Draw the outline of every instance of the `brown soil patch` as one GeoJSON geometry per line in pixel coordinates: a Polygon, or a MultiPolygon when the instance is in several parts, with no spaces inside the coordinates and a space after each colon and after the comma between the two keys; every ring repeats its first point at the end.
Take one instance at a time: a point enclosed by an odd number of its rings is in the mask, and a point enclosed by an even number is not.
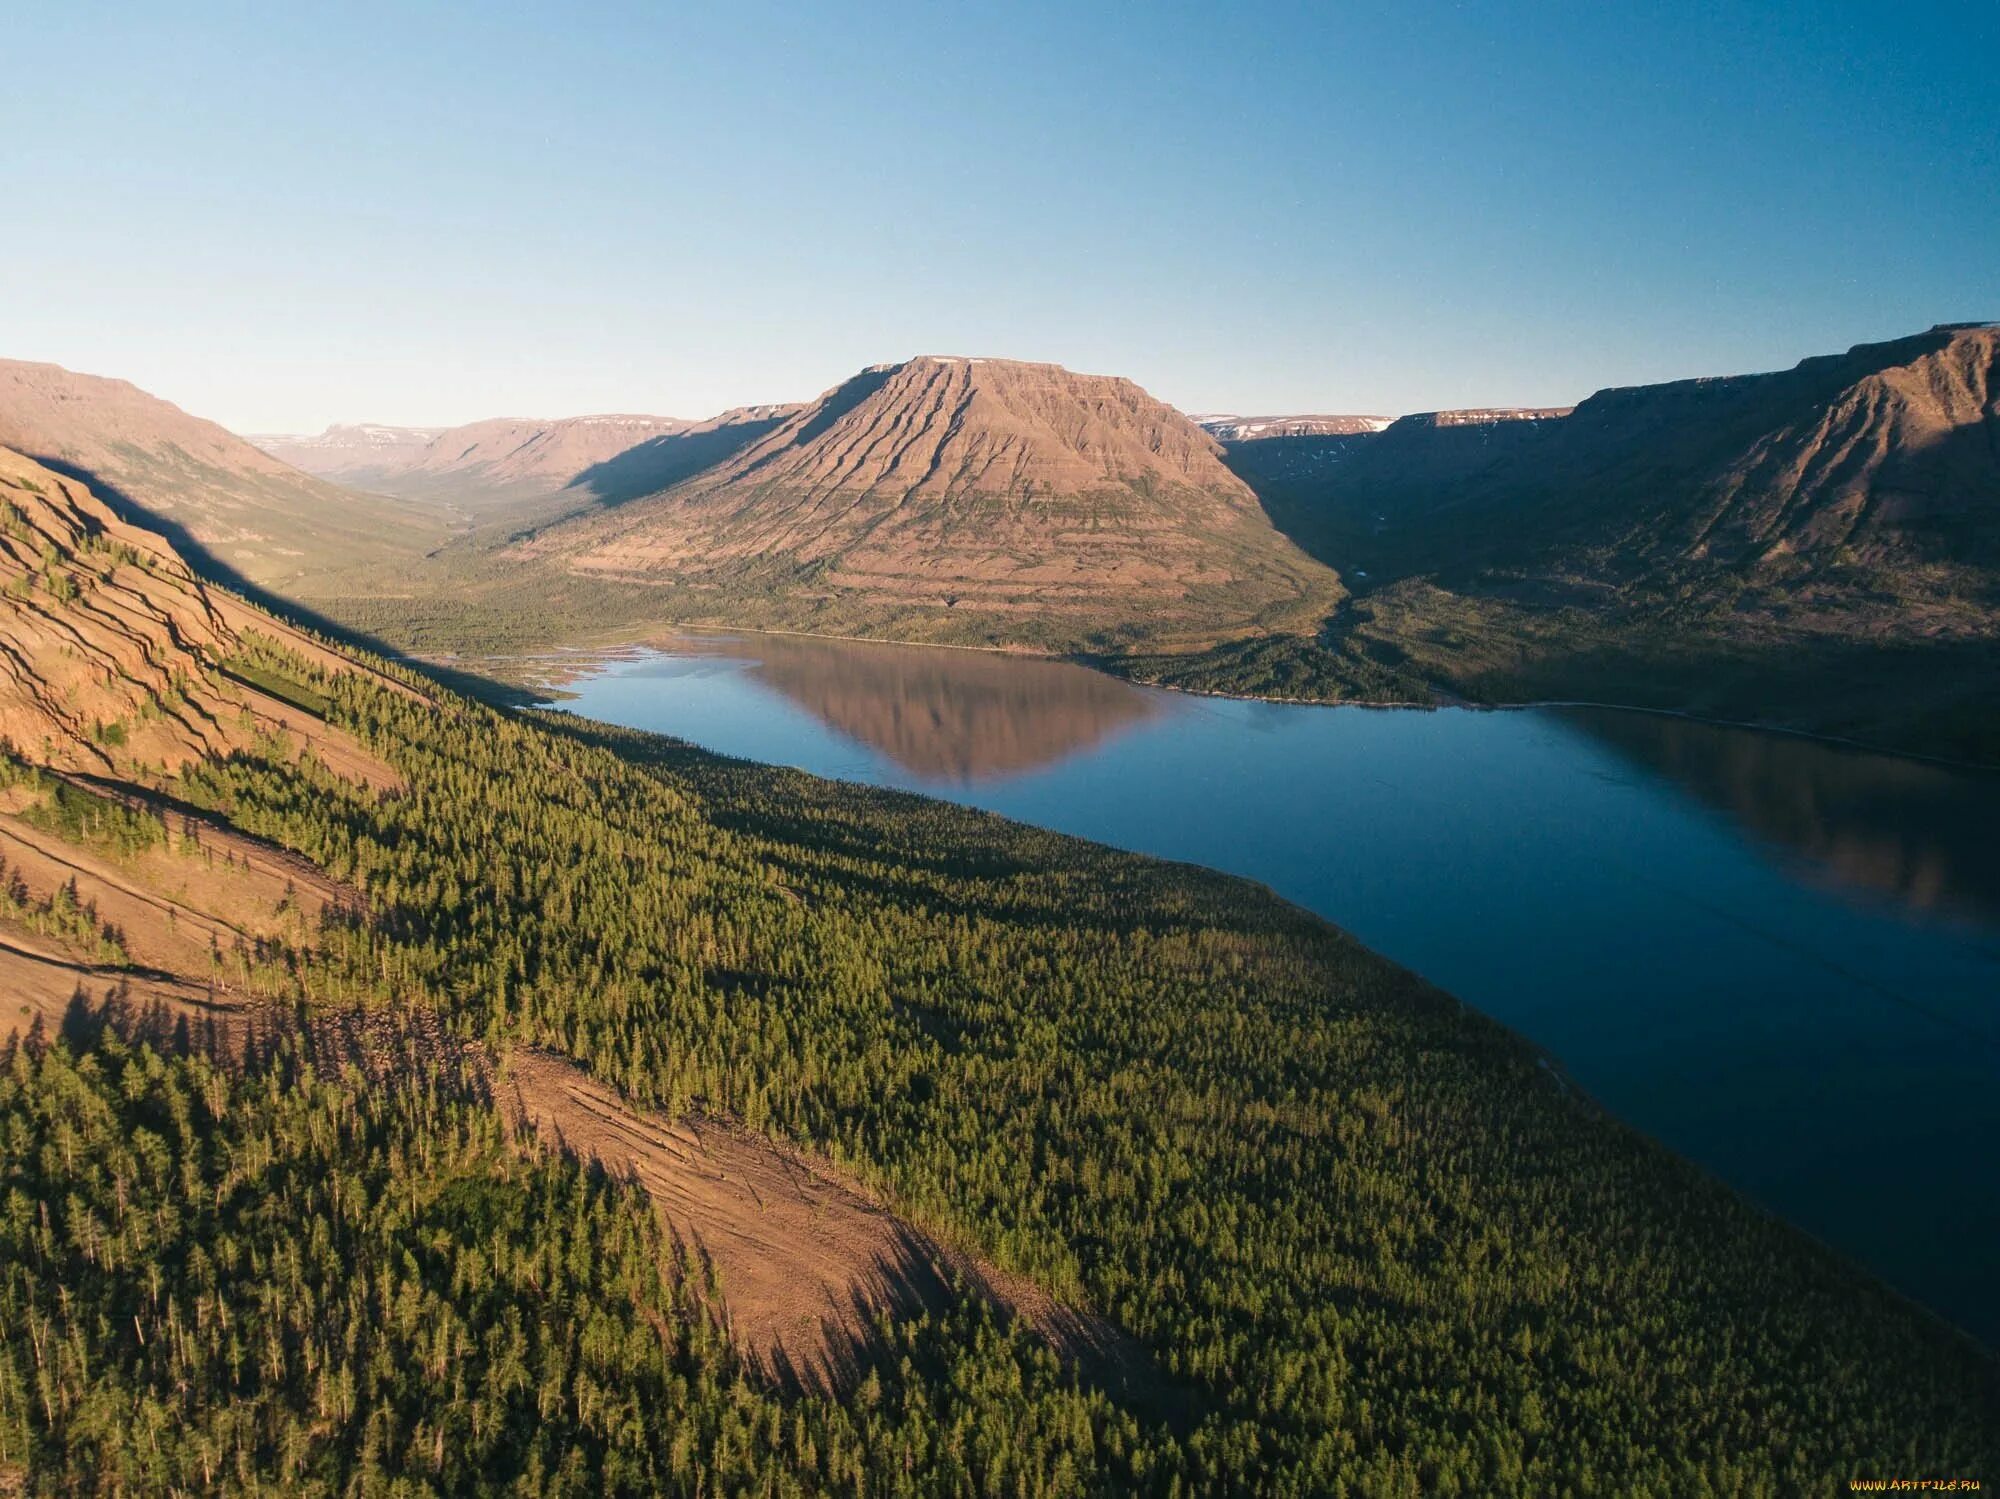
{"type": "Polygon", "coordinates": [[[170,845],[116,857],[70,844],[12,815],[0,812],[0,858],[39,901],[73,881],[78,896],[117,932],[135,966],[206,978],[214,950],[227,955],[262,938],[309,946],[329,904],[359,909],[361,900],[304,862],[211,824],[188,823],[185,844],[179,819],[169,820],[175,830],[170,845]]]}

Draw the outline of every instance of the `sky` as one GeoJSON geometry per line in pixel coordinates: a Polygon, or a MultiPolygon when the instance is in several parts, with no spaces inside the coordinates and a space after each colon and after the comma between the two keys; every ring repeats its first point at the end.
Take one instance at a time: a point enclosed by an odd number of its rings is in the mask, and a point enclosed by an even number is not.
{"type": "Polygon", "coordinates": [[[734,404],[807,398],[865,365],[931,352],[1036,359],[1130,377],[1189,412],[1401,412],[1457,405],[1570,403],[1603,386],[1770,368],[1942,322],[2000,317],[2000,4],[1979,3],[1481,4],[870,3],[177,5],[16,0],[7,7],[5,120],[0,125],[0,354],[119,376],[239,431],[311,431],[338,420],[444,425],[489,416],[634,411],[696,418],[734,404]]]}

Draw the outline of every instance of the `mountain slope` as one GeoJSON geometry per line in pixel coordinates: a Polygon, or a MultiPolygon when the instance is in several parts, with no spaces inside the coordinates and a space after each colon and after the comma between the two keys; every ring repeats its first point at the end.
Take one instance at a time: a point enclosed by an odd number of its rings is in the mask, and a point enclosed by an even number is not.
{"type": "MultiPolygon", "coordinates": [[[[265,776],[300,776],[317,797],[406,794],[412,785],[330,718],[338,683],[442,712],[442,699],[346,656],[196,577],[160,537],[124,521],[83,485],[0,448],[0,994],[0,1045],[37,1024],[52,1034],[94,1015],[158,1040],[186,1026],[219,1058],[243,1057],[298,1024],[283,1004],[290,976],[319,966],[334,932],[369,906],[365,892],[178,795],[220,761],[261,764],[265,776]]],[[[926,1238],[811,1160],[718,1122],[648,1117],[558,1055],[522,1055],[494,1102],[549,1145],[643,1183],[672,1232],[728,1277],[727,1310],[745,1355],[766,1372],[829,1388],[878,1313],[914,1316],[950,1305],[954,1280],[1044,1328],[1050,1342],[1080,1358],[1108,1357],[1123,1345],[1114,1330],[1059,1307],[1031,1283],[926,1238]]],[[[341,1064],[379,1065],[357,1041],[375,1021],[340,1003],[313,1011],[304,1038],[341,1064]]],[[[424,1043],[432,1058],[475,1072],[491,1090],[498,1062],[480,1047],[451,1042],[433,1029],[424,1043]]]]}
{"type": "Polygon", "coordinates": [[[1233,631],[1288,628],[1311,622],[1339,596],[1338,582],[1274,534],[1249,490],[1220,464],[1216,443],[1182,415],[1123,380],[1010,361],[925,357],[863,371],[712,468],[610,515],[584,518],[536,537],[524,551],[584,574],[673,590],[677,615],[989,643],[1113,646],[1134,639],[1206,641],[1233,631]]]}
{"type": "Polygon", "coordinates": [[[1789,371],[1601,391],[1568,413],[1528,422],[1445,424],[1407,417],[1376,438],[1352,444],[1316,492],[1289,492],[1284,516],[1299,535],[1324,552],[1351,545],[1383,567],[1457,575],[1476,567],[1561,567],[1622,584],[1654,571],[1699,582],[1703,571],[1773,568],[1788,578],[1846,561],[1899,566],[2000,562],[2000,328],[1944,329],[1807,361],[1789,371]]]}
{"type": "Polygon", "coordinates": [[[97,775],[170,774],[210,756],[227,755],[273,735],[291,739],[360,781],[392,785],[396,777],[297,703],[267,693],[227,669],[251,631],[322,669],[339,664],[336,658],[300,632],[201,582],[159,536],[123,521],[83,485],[0,447],[0,735],[48,769],[97,775]]]}
{"type": "Polygon", "coordinates": [[[499,418],[439,430],[376,426],[333,426],[318,436],[261,435],[246,440],[308,472],[372,491],[418,501],[443,503],[477,518],[517,524],[623,501],[667,487],[720,462],[798,409],[790,404],[736,408],[702,421],[631,415],[594,415],[550,420],[499,418]]]}
{"type": "Polygon", "coordinates": [[[678,418],[615,414],[582,416],[552,420],[499,418],[451,428],[436,435],[405,466],[380,474],[375,482],[394,493],[448,493],[461,498],[480,495],[544,494],[563,488],[586,470],[644,442],[691,426],[678,418]]]}
{"type": "Polygon", "coordinates": [[[1361,590],[1344,619],[1347,647],[1461,694],[1480,698],[1595,697],[1787,724],[1943,753],[2000,759],[2000,715],[1992,710],[2000,620],[2000,327],[1965,324],[1805,361],[1789,371],[1601,391],[1567,414],[1526,421],[1443,424],[1406,418],[1375,437],[1258,440],[1231,446],[1230,463],[1257,485],[1277,525],[1361,590]]]}
{"type": "Polygon", "coordinates": [[[324,587],[328,573],[420,555],[441,533],[435,522],[402,506],[344,489],[299,472],[210,422],[195,418],[121,380],[76,374],[54,365],[0,360],[0,445],[77,477],[199,546],[208,556],[255,584],[307,596],[324,587]]]}

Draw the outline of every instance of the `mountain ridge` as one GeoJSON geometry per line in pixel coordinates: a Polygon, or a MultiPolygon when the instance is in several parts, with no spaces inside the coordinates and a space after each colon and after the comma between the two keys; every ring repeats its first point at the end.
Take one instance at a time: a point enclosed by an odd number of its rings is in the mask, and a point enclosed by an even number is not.
{"type": "Polygon", "coordinates": [[[428,517],[304,474],[223,429],[121,379],[80,374],[55,364],[0,360],[0,445],[86,482],[104,498],[145,513],[151,526],[171,528],[213,562],[260,586],[311,591],[329,568],[375,565],[416,555],[433,542],[438,530],[428,517]]]}
{"type": "Polygon", "coordinates": [[[1492,424],[1397,423],[1380,434],[1233,443],[1230,464],[1256,488],[1278,527],[1359,590],[1338,629],[1349,651],[1387,663],[1433,689],[1488,702],[1578,698],[1676,709],[1810,730],[1959,759],[2000,762],[2000,650],[2000,326],[1950,325],[1804,360],[1784,371],[1605,388],[1560,417],[1492,424]]]}

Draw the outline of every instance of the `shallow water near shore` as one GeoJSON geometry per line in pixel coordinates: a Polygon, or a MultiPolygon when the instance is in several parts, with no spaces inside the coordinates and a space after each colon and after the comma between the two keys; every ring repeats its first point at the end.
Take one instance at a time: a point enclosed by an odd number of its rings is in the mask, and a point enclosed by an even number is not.
{"type": "Polygon", "coordinates": [[[1200,863],[1259,880],[1532,1039],[1602,1104],[1986,1340],[2000,1346],[2000,1149],[2000,777],[1770,733],[1613,709],[1368,710],[1201,698],[1144,689],[1069,664],[980,653],[778,636],[695,634],[595,664],[567,682],[568,710],[755,760],[942,797],[1133,850],[1200,863]]]}

